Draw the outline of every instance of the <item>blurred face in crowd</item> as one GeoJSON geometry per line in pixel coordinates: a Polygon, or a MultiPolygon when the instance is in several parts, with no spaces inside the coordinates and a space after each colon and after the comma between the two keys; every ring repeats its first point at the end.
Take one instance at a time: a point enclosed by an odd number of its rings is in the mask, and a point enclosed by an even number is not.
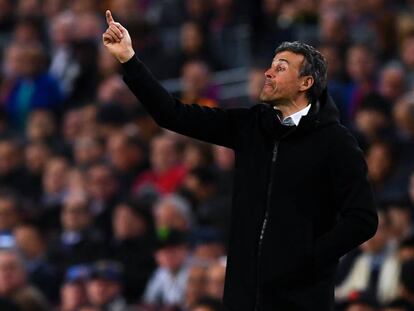
{"type": "Polygon", "coordinates": [[[410,136],[410,137],[414,136],[414,113],[413,115],[414,107],[414,100],[410,94],[407,98],[403,98],[394,105],[393,114],[394,119],[396,127],[404,134],[410,136]]]}
{"type": "Polygon", "coordinates": [[[155,257],[157,262],[159,266],[167,269],[175,273],[182,265],[186,259],[188,255],[188,250],[186,245],[178,245],[176,246],[172,246],[164,247],[160,249],[155,252],[155,257]]]}
{"type": "Polygon", "coordinates": [[[181,29],[181,46],[183,51],[189,54],[193,54],[198,53],[202,49],[203,41],[203,35],[200,28],[196,24],[192,22],[187,22],[189,23],[184,23],[181,29]]]}
{"type": "Polygon", "coordinates": [[[113,229],[115,237],[120,240],[134,238],[141,236],[145,233],[147,229],[147,225],[145,219],[133,211],[133,207],[129,206],[126,204],[121,204],[116,206],[113,217],[113,229]]]}
{"type": "Polygon", "coordinates": [[[22,287],[26,284],[26,275],[23,264],[18,256],[17,252],[10,250],[0,250],[0,296],[5,297],[12,295],[14,291],[22,287]]]}
{"type": "Polygon", "coordinates": [[[133,94],[118,75],[111,75],[105,79],[101,82],[98,88],[97,97],[98,101],[102,103],[115,102],[125,107],[130,107],[136,104],[136,99],[133,94]]]}
{"type": "Polygon", "coordinates": [[[363,304],[354,303],[345,310],[348,311],[376,311],[376,309],[367,305],[363,304]]]}
{"type": "Polygon", "coordinates": [[[63,158],[56,157],[49,160],[46,165],[45,170],[43,177],[43,185],[45,193],[58,193],[63,191],[66,186],[67,182],[66,180],[68,171],[68,165],[67,161],[63,158]]]}
{"type": "Polygon", "coordinates": [[[45,53],[41,45],[37,43],[31,43],[23,46],[23,52],[21,56],[20,62],[22,62],[22,76],[27,78],[31,78],[42,72],[44,69],[45,61],[44,57],[45,53]]]}
{"type": "MultiPolygon", "coordinates": [[[[101,35],[104,30],[102,22],[99,15],[94,12],[84,12],[76,15],[76,19],[74,25],[76,26],[72,29],[75,40],[89,40],[87,39],[93,40],[101,35]]],[[[93,1],[95,0],[77,0],[80,3],[84,2],[93,1]]]]}
{"type": "Polygon", "coordinates": [[[377,110],[373,109],[361,109],[356,112],[355,118],[355,123],[358,130],[362,132],[364,136],[373,139],[378,133],[378,131],[384,128],[388,125],[388,120],[387,116],[383,113],[377,110]]]}
{"type": "Polygon", "coordinates": [[[408,237],[411,227],[411,212],[408,207],[392,206],[392,205],[388,207],[388,216],[390,220],[390,231],[392,235],[400,241],[403,239],[408,237]]]}
{"type": "Polygon", "coordinates": [[[213,195],[214,195],[216,189],[215,185],[211,184],[204,184],[200,181],[199,177],[195,175],[190,172],[185,178],[183,182],[184,187],[193,194],[195,198],[199,201],[204,201],[211,197],[213,195]]]}
{"type": "Polygon", "coordinates": [[[16,227],[13,232],[15,237],[17,246],[22,253],[26,259],[34,260],[45,254],[44,253],[45,249],[45,243],[42,237],[40,232],[34,226],[26,225],[22,225],[16,227]]]}
{"type": "Polygon", "coordinates": [[[72,30],[74,25],[75,19],[74,15],[67,12],[58,14],[52,21],[51,28],[51,39],[54,45],[60,47],[68,47],[72,39],[72,30]]]}
{"type": "Polygon", "coordinates": [[[372,79],[374,73],[375,67],[375,59],[373,54],[366,48],[362,46],[353,46],[348,50],[346,64],[348,73],[353,81],[357,83],[368,81],[372,79]]]}
{"type": "Polygon", "coordinates": [[[319,49],[321,53],[325,58],[328,64],[327,71],[328,80],[329,79],[334,79],[341,75],[342,67],[341,62],[342,64],[341,58],[337,50],[332,46],[323,46],[319,48],[319,49]]]}
{"type": "Polygon", "coordinates": [[[196,246],[194,250],[193,255],[194,257],[202,260],[213,261],[218,260],[220,257],[225,255],[225,249],[223,244],[218,242],[214,242],[210,243],[203,243],[196,246]]]}
{"type": "Polygon", "coordinates": [[[18,7],[17,7],[19,14],[23,15],[24,16],[31,15],[35,12],[40,12],[41,10],[41,6],[40,0],[21,0],[19,1],[18,2],[18,7]]]}
{"type": "Polygon", "coordinates": [[[3,59],[3,71],[6,77],[11,78],[19,77],[23,74],[24,70],[21,60],[24,56],[24,52],[20,45],[15,44],[11,44],[5,51],[5,53],[3,59]]]}
{"type": "Polygon", "coordinates": [[[187,281],[186,289],[185,294],[185,302],[186,306],[191,306],[196,303],[198,299],[205,295],[206,279],[206,268],[201,266],[192,266],[190,269],[187,281]]]}
{"type": "Polygon", "coordinates": [[[100,278],[95,278],[87,281],[87,293],[88,299],[92,305],[97,306],[102,306],[106,304],[118,296],[121,292],[121,285],[116,281],[108,280],[100,278]]]}
{"type": "Polygon", "coordinates": [[[86,173],[82,170],[75,168],[73,168],[68,172],[67,177],[67,182],[68,192],[76,192],[81,192],[85,190],[87,186],[86,173]]]}
{"type": "Polygon", "coordinates": [[[27,44],[39,42],[41,38],[40,30],[38,26],[33,22],[29,20],[23,20],[25,19],[18,21],[14,28],[13,33],[13,40],[20,43],[27,43],[27,44]]]}
{"type": "Polygon", "coordinates": [[[82,115],[80,110],[75,109],[69,111],[65,113],[63,122],[63,126],[62,130],[64,138],[66,142],[71,142],[75,140],[81,133],[82,129],[82,115]]]}
{"type": "Polygon", "coordinates": [[[414,67],[414,36],[410,36],[406,37],[402,42],[401,47],[401,58],[405,66],[406,66],[410,69],[414,67]]]}
{"type": "Polygon", "coordinates": [[[63,228],[68,231],[80,231],[86,229],[90,225],[91,221],[91,215],[87,203],[86,199],[81,195],[71,194],[65,200],[64,205],[62,211],[62,216],[61,216],[63,228]]]}
{"type": "Polygon", "coordinates": [[[338,13],[338,10],[329,10],[320,15],[321,18],[320,23],[320,35],[322,39],[321,41],[325,42],[334,43],[340,43],[344,40],[347,35],[347,28],[343,27],[345,20],[341,13],[338,13]]]}
{"type": "Polygon", "coordinates": [[[187,11],[190,16],[194,19],[200,19],[204,17],[208,12],[209,6],[210,5],[209,1],[199,0],[186,0],[185,2],[187,11]]]}
{"type": "Polygon", "coordinates": [[[87,178],[87,182],[88,192],[91,197],[96,200],[103,200],[103,201],[111,199],[116,193],[117,189],[117,183],[113,173],[110,168],[102,164],[100,164],[91,167],[88,171],[87,178]]]}
{"type": "Polygon", "coordinates": [[[310,76],[306,76],[300,77],[300,73],[301,67],[305,59],[303,55],[294,53],[289,51],[283,51],[277,54],[276,54],[269,69],[266,70],[265,75],[265,83],[260,95],[260,100],[263,102],[278,106],[279,105],[289,105],[297,100],[300,96],[304,96],[306,91],[313,85],[313,78],[310,76]]]}
{"type": "Polygon", "coordinates": [[[140,14],[142,14],[145,12],[140,12],[140,10],[137,10],[137,2],[134,0],[117,0],[119,1],[114,1],[110,2],[111,7],[111,11],[112,9],[114,15],[119,17],[120,20],[125,21],[133,21],[139,18],[140,14]]]}
{"type": "Polygon", "coordinates": [[[20,219],[20,217],[19,213],[17,209],[16,202],[14,198],[6,196],[0,196],[0,231],[5,231],[12,230],[18,223],[20,219]]]}
{"type": "Polygon", "coordinates": [[[98,109],[97,105],[91,104],[87,104],[89,105],[84,106],[80,109],[81,121],[82,121],[81,125],[82,133],[83,134],[87,136],[95,137],[98,130],[97,117],[98,109]]]}
{"type": "Polygon", "coordinates": [[[50,151],[46,144],[40,143],[29,144],[25,149],[25,162],[26,166],[31,172],[40,174],[41,173],[42,173],[45,166],[50,156],[50,151]]]}
{"type": "Polygon", "coordinates": [[[370,147],[367,153],[366,159],[368,167],[368,174],[372,182],[377,185],[382,183],[386,178],[389,174],[392,166],[392,161],[393,163],[391,152],[389,148],[386,144],[382,143],[373,143],[370,147]]]}
{"type": "Polygon", "coordinates": [[[109,53],[107,49],[101,48],[99,51],[98,66],[100,74],[104,77],[108,77],[117,73],[119,69],[119,62],[109,53]]]}
{"type": "Polygon", "coordinates": [[[189,224],[187,218],[170,202],[161,202],[155,209],[155,220],[157,228],[171,228],[179,230],[184,230],[182,231],[188,230],[189,224]]]}
{"type": "Polygon", "coordinates": [[[79,307],[86,303],[87,299],[86,298],[86,294],[85,289],[83,283],[79,282],[72,282],[66,283],[62,286],[60,293],[61,303],[60,307],[62,311],[78,311],[79,307]]]}
{"type": "Polygon", "coordinates": [[[165,172],[175,166],[178,162],[179,157],[177,147],[175,142],[172,138],[164,136],[160,136],[155,138],[152,142],[151,146],[150,159],[153,171],[160,174],[165,172]]]}
{"type": "Polygon", "coordinates": [[[213,147],[213,152],[214,160],[217,165],[221,170],[225,171],[229,171],[233,169],[234,167],[234,153],[232,149],[221,146],[215,145],[213,147]]]}
{"type": "Polygon", "coordinates": [[[394,67],[390,67],[384,69],[381,73],[379,83],[379,93],[383,96],[393,101],[397,100],[403,93],[405,89],[404,72],[402,68],[394,67]]]}
{"type": "Polygon", "coordinates": [[[398,257],[401,263],[409,260],[413,260],[414,258],[414,246],[402,246],[398,251],[398,257]]]}
{"type": "Polygon", "coordinates": [[[104,154],[104,148],[102,144],[95,138],[90,136],[82,136],[75,141],[74,150],[74,156],[77,164],[82,165],[88,165],[98,161],[103,158],[104,154]]]}
{"type": "Polygon", "coordinates": [[[369,253],[375,254],[383,250],[386,245],[390,235],[389,236],[390,232],[389,224],[387,223],[385,217],[387,216],[383,213],[381,212],[378,214],[379,218],[379,222],[377,231],[375,235],[369,240],[365,242],[360,246],[363,251],[369,253]]]}
{"type": "Polygon", "coordinates": [[[212,297],[221,300],[223,295],[224,288],[225,274],[225,266],[220,263],[218,263],[213,265],[208,269],[207,274],[207,294],[212,297]]]}
{"type": "Polygon", "coordinates": [[[205,90],[208,85],[210,76],[208,68],[206,64],[201,61],[190,61],[183,66],[182,71],[182,78],[183,92],[195,96],[200,96],[203,91],[205,90]]]}
{"type": "Polygon", "coordinates": [[[21,161],[21,156],[20,151],[15,142],[4,140],[6,141],[0,141],[0,175],[6,175],[8,174],[18,167],[21,161]]]}
{"type": "Polygon", "coordinates": [[[193,143],[191,142],[186,145],[183,156],[183,164],[190,170],[194,168],[202,166],[206,166],[210,164],[212,155],[211,146],[206,144],[198,143],[193,143]]]}
{"type": "Polygon", "coordinates": [[[26,133],[28,139],[34,141],[39,140],[43,140],[47,139],[51,137],[55,134],[55,121],[52,115],[49,111],[41,109],[43,110],[36,110],[31,113],[29,117],[28,122],[26,133]]]}
{"type": "Polygon", "coordinates": [[[107,148],[109,155],[110,160],[113,166],[118,170],[124,172],[134,168],[135,166],[139,164],[142,159],[143,155],[142,151],[139,146],[137,146],[132,143],[128,142],[128,138],[122,133],[117,133],[110,136],[107,144],[107,148]]]}

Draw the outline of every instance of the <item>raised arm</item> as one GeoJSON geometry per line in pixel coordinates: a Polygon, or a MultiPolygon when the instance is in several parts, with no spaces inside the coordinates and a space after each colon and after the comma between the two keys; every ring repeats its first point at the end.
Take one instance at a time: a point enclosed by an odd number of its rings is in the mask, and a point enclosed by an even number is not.
{"type": "Polygon", "coordinates": [[[103,42],[108,51],[121,62],[125,73],[124,80],[129,87],[142,104],[152,116],[159,126],[176,132],[185,135],[208,142],[232,148],[236,148],[238,135],[240,128],[245,122],[248,115],[248,109],[225,109],[204,107],[196,104],[189,105],[181,103],[178,99],[172,97],[156,79],[135,54],[129,33],[121,24],[115,22],[109,10],[106,14],[108,28],[103,35],[103,42]]]}

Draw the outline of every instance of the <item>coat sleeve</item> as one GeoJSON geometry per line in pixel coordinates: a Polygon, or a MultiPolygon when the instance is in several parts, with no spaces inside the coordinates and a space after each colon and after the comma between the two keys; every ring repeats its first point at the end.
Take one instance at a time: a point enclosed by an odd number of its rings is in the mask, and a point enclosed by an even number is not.
{"type": "Polygon", "coordinates": [[[156,79],[135,54],[130,60],[122,64],[124,72],[123,79],[128,86],[159,126],[181,134],[211,143],[235,149],[238,130],[247,116],[248,108],[237,108],[231,109],[211,108],[195,104],[184,104],[177,99],[172,97],[156,79]]]}
{"type": "Polygon", "coordinates": [[[378,224],[378,218],[376,210],[372,190],[367,175],[367,166],[362,152],[353,136],[345,129],[333,142],[330,160],[330,174],[332,182],[333,198],[333,202],[339,211],[338,219],[335,226],[330,230],[316,239],[314,251],[315,266],[321,268],[334,262],[351,250],[369,239],[375,234],[378,224]]]}

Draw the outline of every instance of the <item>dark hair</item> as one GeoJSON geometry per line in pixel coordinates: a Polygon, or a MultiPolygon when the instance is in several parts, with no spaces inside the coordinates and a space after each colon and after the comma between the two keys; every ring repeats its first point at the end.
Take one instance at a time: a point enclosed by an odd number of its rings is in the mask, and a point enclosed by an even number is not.
{"type": "Polygon", "coordinates": [[[300,77],[309,75],[313,77],[314,82],[311,88],[307,91],[306,95],[308,99],[312,101],[316,101],[322,93],[322,91],[326,88],[327,84],[327,62],[324,56],[317,50],[314,47],[298,41],[292,42],[284,42],[279,45],[275,50],[275,54],[285,51],[289,51],[296,54],[300,54],[304,56],[304,61],[301,66],[299,75],[300,77]]]}

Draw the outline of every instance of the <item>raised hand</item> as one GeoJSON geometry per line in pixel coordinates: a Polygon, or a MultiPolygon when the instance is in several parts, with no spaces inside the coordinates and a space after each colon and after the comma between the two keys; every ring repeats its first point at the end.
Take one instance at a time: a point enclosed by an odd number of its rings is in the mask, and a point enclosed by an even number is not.
{"type": "Polygon", "coordinates": [[[126,28],[119,23],[114,21],[111,13],[108,9],[106,12],[106,19],[108,27],[102,37],[104,46],[108,49],[108,51],[122,63],[123,63],[131,59],[134,54],[131,38],[126,28]]]}

